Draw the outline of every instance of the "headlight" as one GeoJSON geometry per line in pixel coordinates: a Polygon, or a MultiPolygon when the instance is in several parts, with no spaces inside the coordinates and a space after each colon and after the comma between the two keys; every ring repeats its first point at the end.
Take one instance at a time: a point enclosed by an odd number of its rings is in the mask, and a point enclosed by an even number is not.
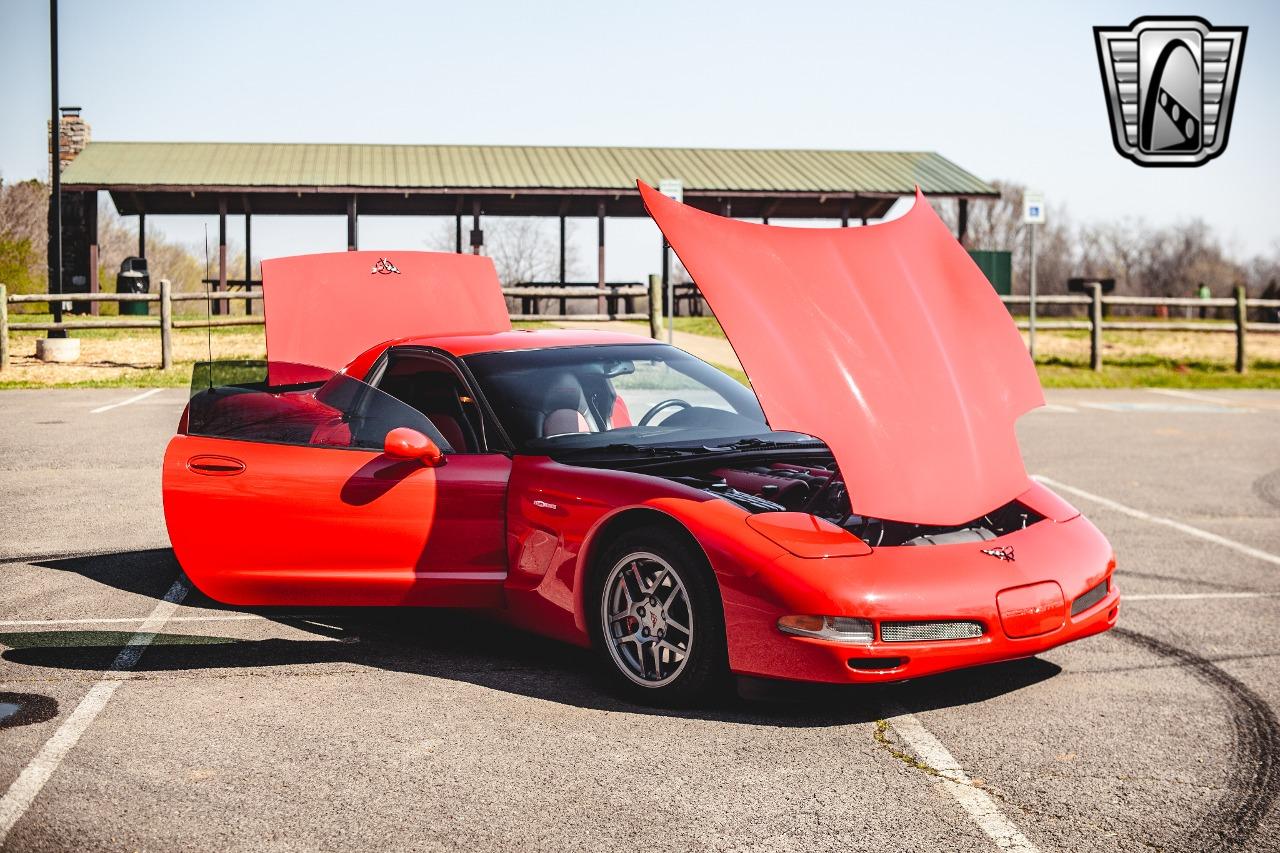
{"type": "Polygon", "coordinates": [[[793,615],[781,617],[776,625],[782,632],[800,636],[805,636],[845,643],[860,644],[869,644],[873,641],[874,635],[872,622],[866,619],[838,616],[793,615]]]}

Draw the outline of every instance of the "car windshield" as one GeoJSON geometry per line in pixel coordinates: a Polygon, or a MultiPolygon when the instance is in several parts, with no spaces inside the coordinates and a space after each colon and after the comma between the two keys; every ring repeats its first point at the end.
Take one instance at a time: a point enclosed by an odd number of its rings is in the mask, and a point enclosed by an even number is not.
{"type": "Polygon", "coordinates": [[[752,391],[721,371],[676,348],[661,344],[568,347],[478,354],[464,358],[517,449],[525,452],[554,454],[569,451],[653,452],[656,448],[731,444],[738,441],[793,441],[806,439],[793,433],[771,433],[760,406],[752,391]]]}

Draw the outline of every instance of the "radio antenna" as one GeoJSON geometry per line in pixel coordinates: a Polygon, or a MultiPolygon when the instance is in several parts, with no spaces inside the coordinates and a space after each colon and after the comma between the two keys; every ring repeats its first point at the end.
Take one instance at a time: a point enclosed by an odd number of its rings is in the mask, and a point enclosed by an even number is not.
{"type": "Polygon", "coordinates": [[[213,368],[211,328],[212,305],[211,290],[211,273],[208,234],[208,225],[206,221],[204,228],[205,270],[206,302],[206,320],[207,354],[208,358],[207,367],[208,386],[211,391],[213,387],[213,368]]]}

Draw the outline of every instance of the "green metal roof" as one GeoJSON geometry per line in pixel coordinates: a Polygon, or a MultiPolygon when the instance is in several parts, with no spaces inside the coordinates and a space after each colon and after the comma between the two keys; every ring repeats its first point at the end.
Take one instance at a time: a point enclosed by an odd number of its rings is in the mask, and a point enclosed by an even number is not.
{"type": "Polygon", "coordinates": [[[437,189],[442,190],[633,190],[637,177],[653,184],[664,178],[681,178],[687,193],[851,193],[909,195],[917,184],[927,194],[969,196],[996,195],[994,188],[935,152],[744,149],[419,145],[110,142],[91,142],[62,175],[62,183],[69,189],[131,189],[145,192],[165,188],[437,189]]]}

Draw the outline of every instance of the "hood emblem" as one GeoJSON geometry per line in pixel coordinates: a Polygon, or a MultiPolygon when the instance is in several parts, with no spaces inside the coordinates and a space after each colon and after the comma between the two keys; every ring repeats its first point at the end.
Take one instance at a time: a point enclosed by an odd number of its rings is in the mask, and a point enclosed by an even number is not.
{"type": "Polygon", "coordinates": [[[1000,547],[1001,548],[982,549],[982,553],[996,558],[1003,561],[1015,562],[1015,553],[1013,547],[1010,546],[1000,547]]]}
{"type": "Polygon", "coordinates": [[[384,257],[380,257],[373,265],[371,269],[371,274],[380,274],[384,275],[391,274],[400,274],[400,270],[388,259],[384,257]]]}

